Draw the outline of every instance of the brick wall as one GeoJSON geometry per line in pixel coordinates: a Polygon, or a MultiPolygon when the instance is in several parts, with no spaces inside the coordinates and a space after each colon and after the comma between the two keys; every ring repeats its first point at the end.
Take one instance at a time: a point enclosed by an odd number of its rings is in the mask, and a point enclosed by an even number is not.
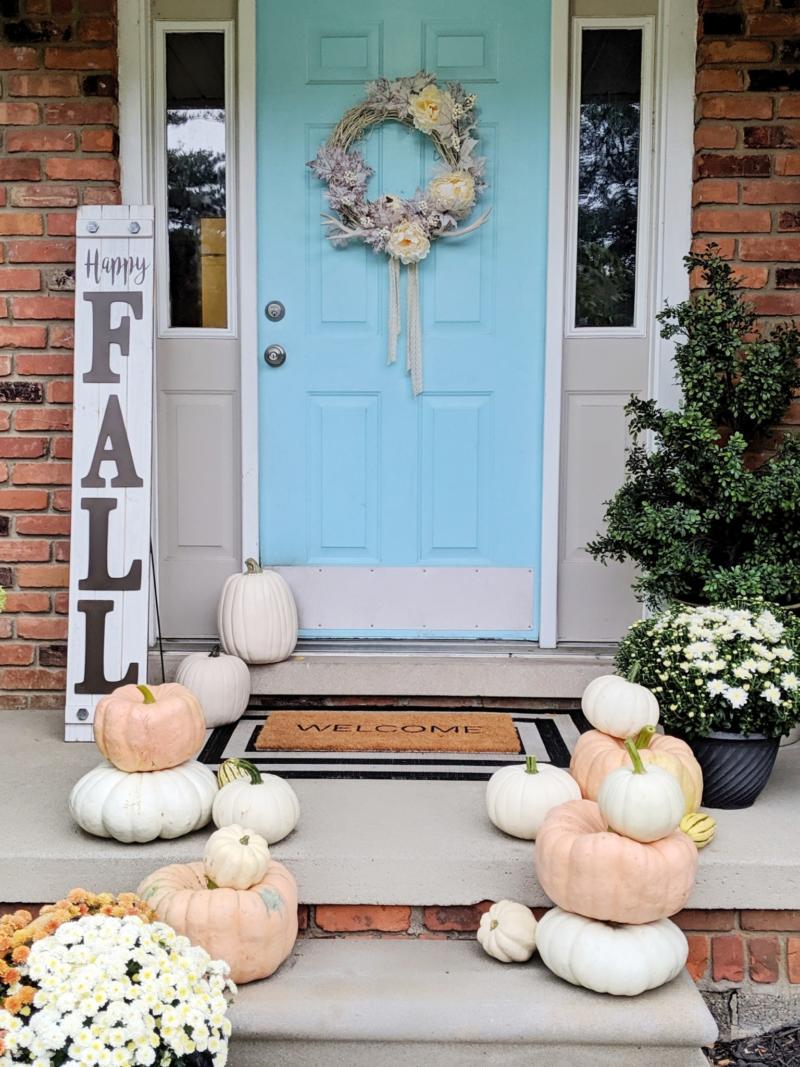
{"type": "Polygon", "coordinates": [[[695,147],[694,225],[695,247],[704,248],[710,239],[719,243],[723,255],[734,262],[748,296],[762,316],[800,316],[800,0],[700,0],[695,147]]]}
{"type": "Polygon", "coordinates": [[[118,203],[116,79],[116,24],[114,0],[0,0],[1,33],[0,46],[0,125],[4,126],[0,151],[0,585],[9,590],[5,614],[0,615],[0,708],[63,707],[69,544],[69,512],[74,232],[75,209],[80,204],[118,203]]]}

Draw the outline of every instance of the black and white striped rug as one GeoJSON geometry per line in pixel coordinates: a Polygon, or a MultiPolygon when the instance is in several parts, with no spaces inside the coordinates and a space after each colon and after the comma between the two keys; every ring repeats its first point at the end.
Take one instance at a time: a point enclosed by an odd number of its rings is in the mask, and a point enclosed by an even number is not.
{"type": "MultiPolygon", "coordinates": [[[[419,753],[385,753],[265,752],[256,750],[255,741],[270,709],[254,706],[249,708],[238,722],[211,730],[199,759],[216,770],[223,760],[234,756],[248,759],[264,772],[275,773],[288,778],[324,779],[429,780],[486,780],[500,767],[523,760],[525,755],[535,755],[538,761],[561,767],[568,767],[571,752],[580,734],[591,728],[580,710],[551,711],[522,709],[518,707],[480,707],[477,711],[511,714],[521,742],[521,755],[419,753]]],[[[431,711],[431,706],[413,706],[404,702],[396,709],[404,711],[431,711]]],[[[345,704],[337,704],[337,710],[343,712],[364,712],[365,706],[349,707],[345,704]]],[[[393,706],[381,703],[380,710],[391,711],[393,706]]],[[[279,711],[292,707],[287,701],[279,711]]]]}

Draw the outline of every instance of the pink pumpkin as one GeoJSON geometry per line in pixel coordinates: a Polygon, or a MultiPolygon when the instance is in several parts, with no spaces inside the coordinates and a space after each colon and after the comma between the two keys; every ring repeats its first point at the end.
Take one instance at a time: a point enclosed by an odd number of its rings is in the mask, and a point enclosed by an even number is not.
{"type": "Polygon", "coordinates": [[[100,700],[95,711],[94,738],[101,753],[120,770],[130,772],[165,770],[179,765],[196,755],[203,744],[205,733],[205,721],[201,707],[193,693],[182,685],[171,683],[157,686],[131,685],[122,686],[100,700]]]}

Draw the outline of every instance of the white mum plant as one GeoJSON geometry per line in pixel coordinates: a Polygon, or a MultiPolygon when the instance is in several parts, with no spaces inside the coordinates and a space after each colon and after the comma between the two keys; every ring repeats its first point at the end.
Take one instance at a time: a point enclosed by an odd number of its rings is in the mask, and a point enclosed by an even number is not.
{"type": "Polygon", "coordinates": [[[620,644],[616,660],[617,670],[629,677],[635,671],[637,681],[652,690],[658,700],[665,730],[691,736],[704,736],[715,730],[780,737],[800,720],[800,622],[796,617],[774,606],[759,602],[745,606],[675,606],[634,624],[620,644]]]}
{"type": "Polygon", "coordinates": [[[160,1067],[187,1067],[204,1064],[222,1067],[226,1063],[231,1025],[225,1013],[236,988],[228,977],[227,963],[212,960],[204,949],[197,947],[163,923],[144,923],[138,916],[112,917],[96,914],[63,924],[51,935],[33,943],[25,967],[28,979],[38,987],[28,1014],[13,1014],[0,1008],[0,1033],[4,1032],[0,1067],[22,1064],[44,1067],[156,1065],[160,1067]]]}

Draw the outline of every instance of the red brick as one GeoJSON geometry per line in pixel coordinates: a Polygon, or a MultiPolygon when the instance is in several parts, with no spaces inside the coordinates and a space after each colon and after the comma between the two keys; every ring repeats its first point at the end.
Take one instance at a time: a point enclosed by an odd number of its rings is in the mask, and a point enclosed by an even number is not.
{"type": "Polygon", "coordinates": [[[684,931],[699,931],[710,932],[729,931],[735,928],[736,912],[731,910],[685,909],[672,917],[673,921],[684,931]]]}
{"type": "Polygon", "coordinates": [[[487,911],[492,906],[492,901],[484,901],[474,905],[458,906],[425,907],[423,914],[423,921],[426,928],[435,931],[457,931],[468,932],[477,930],[483,913],[487,911]]]}
{"type": "Polygon", "coordinates": [[[26,665],[33,663],[34,653],[34,646],[27,644],[11,644],[4,642],[0,644],[0,665],[26,665]]]}
{"type": "Polygon", "coordinates": [[[57,186],[41,184],[42,185],[22,186],[11,188],[11,204],[18,207],[75,207],[78,203],[78,192],[76,187],[57,185],[57,186]]]}
{"type": "Polygon", "coordinates": [[[20,540],[16,539],[5,539],[0,539],[0,560],[7,562],[37,562],[50,561],[50,543],[46,541],[20,540]]]}
{"type": "Polygon", "coordinates": [[[722,232],[731,233],[758,232],[769,233],[772,223],[770,211],[766,210],[742,209],[724,209],[716,208],[702,208],[695,211],[693,218],[693,228],[695,233],[702,232],[711,233],[722,232]]]}
{"type": "Polygon", "coordinates": [[[113,152],[115,145],[115,136],[113,130],[109,129],[88,129],[81,132],[81,150],[89,152],[104,152],[108,153],[113,152]]]}
{"type": "Polygon", "coordinates": [[[740,288],[751,289],[760,289],[766,286],[769,278],[769,267],[755,267],[738,265],[734,267],[734,272],[736,283],[740,288]]]}
{"type": "Polygon", "coordinates": [[[771,119],[773,114],[773,101],[771,96],[752,93],[744,93],[728,95],[715,95],[705,96],[701,102],[701,113],[704,118],[731,119],[771,119]]]}
{"type": "Polygon", "coordinates": [[[42,216],[31,212],[0,212],[0,235],[32,235],[37,236],[43,234],[44,230],[42,216]]]}
{"type": "Polygon", "coordinates": [[[716,69],[702,68],[697,72],[695,88],[697,94],[712,92],[738,91],[744,89],[744,79],[742,70],[730,68],[716,69]]]}
{"type": "Polygon", "coordinates": [[[714,936],[711,941],[712,973],[714,981],[722,981],[741,982],[744,977],[744,955],[742,939],[739,935],[732,934],[714,936]]]}
{"type": "Polygon", "coordinates": [[[55,547],[54,557],[57,562],[69,562],[71,554],[70,551],[70,542],[67,540],[55,542],[55,547]]]}
{"type": "Polygon", "coordinates": [[[45,593],[20,593],[8,592],[4,611],[13,614],[27,612],[46,612],[50,610],[50,596],[45,593]]]}
{"type": "Polygon", "coordinates": [[[107,70],[112,71],[116,69],[116,51],[110,48],[102,49],[63,47],[53,46],[45,48],[44,61],[45,68],[59,70],[107,70]]]}
{"type": "Polygon", "coordinates": [[[24,354],[15,356],[15,369],[18,374],[23,375],[47,376],[52,375],[66,375],[71,373],[73,368],[73,357],[69,355],[41,354],[24,354]]]}
{"type": "Polygon", "coordinates": [[[792,204],[800,202],[800,182],[762,181],[743,182],[742,189],[743,202],[747,204],[792,204]]]}
{"type": "Polygon", "coordinates": [[[800,212],[781,212],[779,216],[779,231],[800,231],[800,212]]]}
{"type": "Polygon", "coordinates": [[[23,565],[17,568],[17,584],[21,589],[38,588],[67,588],[69,583],[69,567],[62,565],[49,564],[45,565],[23,565]]]}
{"type": "Polygon", "coordinates": [[[411,919],[411,908],[403,906],[366,905],[317,905],[315,909],[316,924],[319,928],[328,932],[375,931],[379,932],[402,932],[408,929],[411,919]]]}
{"type": "Polygon", "coordinates": [[[716,40],[701,43],[698,53],[699,58],[703,61],[709,63],[755,63],[768,62],[772,59],[773,51],[772,45],[766,42],[742,40],[716,40]]]}
{"type": "Polygon", "coordinates": [[[762,294],[754,294],[750,299],[758,314],[768,316],[772,315],[792,317],[800,315],[800,293],[788,293],[762,294]]]}
{"type": "Polygon", "coordinates": [[[41,164],[39,158],[0,158],[0,181],[37,181],[41,175],[41,164]]]}
{"type": "Polygon", "coordinates": [[[699,156],[697,163],[697,171],[698,177],[768,177],[771,172],[771,161],[769,155],[721,155],[704,153],[699,156]]]}
{"type": "Polygon", "coordinates": [[[709,123],[703,122],[696,127],[694,140],[696,149],[708,148],[713,149],[732,149],[736,147],[738,134],[737,128],[727,123],[709,123]]]}
{"type": "Polygon", "coordinates": [[[9,429],[11,421],[11,416],[10,411],[0,411],[0,431],[5,431],[9,429]]]}
{"type": "Polygon", "coordinates": [[[779,261],[796,262],[800,261],[800,237],[743,237],[740,242],[739,254],[741,259],[747,261],[779,261]]]}
{"type": "Polygon", "coordinates": [[[41,275],[37,269],[29,268],[0,268],[0,290],[7,291],[32,291],[39,290],[41,283],[41,275]]]}
{"type": "Polygon", "coordinates": [[[774,36],[787,37],[796,36],[800,30],[797,15],[793,14],[757,14],[750,17],[748,27],[750,36],[774,36]]]}
{"type": "Polygon", "coordinates": [[[32,432],[70,430],[72,426],[72,410],[43,409],[31,409],[16,411],[14,419],[14,427],[18,432],[34,431],[32,432]]]}
{"type": "Polygon", "coordinates": [[[778,118],[800,118],[800,94],[787,94],[779,98],[777,114],[778,118]]]}
{"type": "Polygon", "coordinates": [[[45,104],[44,109],[44,119],[47,124],[77,126],[111,124],[115,124],[117,117],[116,105],[113,101],[105,99],[99,100],[83,100],[45,104]]]}
{"type": "Polygon", "coordinates": [[[0,456],[7,458],[34,458],[44,455],[46,450],[46,440],[42,438],[4,436],[0,438],[0,456]]]}
{"type": "Polygon", "coordinates": [[[787,971],[789,983],[800,984],[800,938],[792,937],[787,939],[787,971]]]}
{"type": "Polygon", "coordinates": [[[68,485],[71,481],[71,465],[67,463],[49,463],[35,462],[33,463],[17,463],[14,468],[12,476],[13,485],[68,485]]]}
{"type": "Polygon", "coordinates": [[[39,55],[37,49],[24,47],[0,47],[0,70],[35,70],[39,65],[39,55]]]}
{"type": "Polygon", "coordinates": [[[46,396],[47,402],[56,404],[60,403],[67,404],[71,404],[73,399],[73,386],[71,381],[65,381],[57,380],[46,383],[46,396]]]}
{"type": "Polygon", "coordinates": [[[12,308],[15,319],[71,319],[74,315],[74,298],[70,296],[28,296],[12,298],[12,308]]]}
{"type": "Polygon", "coordinates": [[[94,185],[84,187],[82,195],[82,202],[86,205],[109,204],[117,204],[121,203],[121,192],[118,185],[105,187],[94,185]]]}
{"type": "Polygon", "coordinates": [[[68,621],[60,618],[22,618],[17,621],[17,637],[37,640],[61,640],[66,639],[68,630],[68,621]]]}
{"type": "Polygon", "coordinates": [[[705,976],[708,966],[710,950],[708,936],[700,934],[688,934],[687,938],[689,949],[689,953],[686,967],[694,981],[698,981],[705,976]]]}
{"type": "Polygon", "coordinates": [[[46,508],[48,501],[47,492],[43,490],[23,489],[0,489],[0,511],[33,510],[41,510],[46,508]]]}
{"type": "Polygon", "coordinates": [[[72,459],[72,437],[60,437],[52,440],[51,445],[51,454],[54,458],[65,459],[72,459]]]}
{"type": "Polygon", "coordinates": [[[76,214],[73,212],[52,212],[47,214],[47,231],[50,236],[74,236],[76,229],[76,214]]]}
{"type": "Polygon", "coordinates": [[[694,183],[693,194],[693,204],[700,204],[715,203],[722,204],[737,204],[739,197],[739,183],[733,180],[717,179],[704,179],[694,183]]]}
{"type": "Polygon", "coordinates": [[[74,330],[72,326],[50,326],[49,337],[50,346],[55,348],[74,349],[74,330]]]}
{"type": "Polygon", "coordinates": [[[46,327],[27,325],[0,325],[0,347],[29,348],[44,348],[46,341],[46,327]]]}
{"type": "Polygon", "coordinates": [[[45,74],[37,73],[35,74],[19,74],[9,75],[6,81],[9,95],[13,97],[66,97],[77,96],[79,92],[79,84],[77,75],[49,73],[45,74]]]}
{"type": "Polygon", "coordinates": [[[800,175],[800,152],[788,152],[775,154],[775,174],[781,176],[796,176],[800,175]]]}
{"type": "Polygon", "coordinates": [[[741,926],[744,930],[777,932],[790,931],[800,931],[800,910],[742,910],[741,915],[741,926]]]}
{"type": "Polygon", "coordinates": [[[118,178],[118,165],[116,160],[100,158],[51,158],[46,161],[45,171],[48,178],[58,180],[83,180],[112,181],[118,178]]]}
{"type": "Polygon", "coordinates": [[[78,26],[78,38],[84,42],[105,42],[114,41],[116,34],[115,22],[110,18],[94,17],[80,19],[78,26]]]}
{"type": "Polygon", "coordinates": [[[69,595],[66,591],[62,593],[56,593],[54,597],[54,610],[59,614],[66,615],[69,610],[69,595]]]}
{"type": "Polygon", "coordinates": [[[52,152],[75,151],[77,141],[75,132],[68,130],[53,130],[45,127],[33,130],[9,131],[6,137],[6,151],[11,152],[52,152]]]}
{"type": "Polygon", "coordinates": [[[8,245],[8,254],[9,262],[18,263],[32,263],[47,262],[72,264],[75,258],[75,240],[47,240],[10,241],[8,245]]]}
{"type": "Polygon", "coordinates": [[[39,105],[32,102],[10,102],[8,103],[0,103],[0,125],[8,126],[21,125],[36,125],[39,121],[39,105]]]}
{"type": "Polygon", "coordinates": [[[744,127],[744,143],[746,147],[762,149],[770,148],[781,149],[791,149],[800,148],[800,126],[771,125],[763,126],[744,127]]]}
{"type": "Polygon", "coordinates": [[[0,639],[6,639],[11,637],[12,633],[12,627],[11,620],[7,618],[0,618],[0,639]]]}
{"type": "Polygon", "coordinates": [[[756,983],[773,983],[778,981],[780,968],[780,945],[777,937],[763,937],[748,939],[749,967],[750,978],[756,983]]]}
{"type": "Polygon", "coordinates": [[[54,510],[68,512],[71,508],[71,494],[70,490],[55,490],[52,495],[52,506],[54,510]]]}
{"type": "Polygon", "coordinates": [[[19,515],[15,522],[15,530],[18,535],[50,535],[54,536],[70,534],[70,520],[69,516],[47,514],[47,515],[19,515]]]}
{"type": "Polygon", "coordinates": [[[66,682],[66,672],[61,670],[8,668],[0,672],[0,687],[12,690],[59,690],[64,689],[66,682]]]}

